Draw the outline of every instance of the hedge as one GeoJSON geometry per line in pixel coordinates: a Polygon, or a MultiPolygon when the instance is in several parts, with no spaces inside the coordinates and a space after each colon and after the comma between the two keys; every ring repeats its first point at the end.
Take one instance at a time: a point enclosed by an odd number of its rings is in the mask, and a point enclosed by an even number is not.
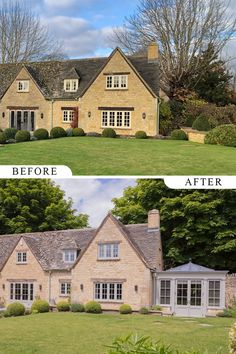
{"type": "Polygon", "coordinates": [[[14,302],[10,304],[7,307],[7,312],[9,315],[10,316],[20,316],[24,315],[25,311],[25,309],[24,305],[18,302],[14,302]]]}
{"type": "Polygon", "coordinates": [[[60,127],[55,127],[51,129],[50,133],[50,137],[53,138],[58,138],[67,136],[67,134],[64,128],[60,127]]]}
{"type": "Polygon", "coordinates": [[[44,300],[35,300],[32,305],[31,308],[32,314],[35,311],[39,312],[37,313],[42,313],[49,312],[50,307],[48,302],[44,300]]]}
{"type": "Polygon", "coordinates": [[[228,125],[221,125],[215,128],[206,134],[205,139],[205,144],[217,144],[227,146],[236,147],[236,125],[230,124],[228,125]]]}
{"type": "Polygon", "coordinates": [[[180,129],[175,129],[177,130],[173,130],[171,133],[171,139],[174,140],[188,140],[188,136],[187,135],[184,131],[180,129]]]}
{"type": "Polygon", "coordinates": [[[33,134],[36,139],[37,137],[37,140],[45,140],[49,138],[49,134],[47,130],[43,128],[41,128],[36,130],[35,130],[33,134]]]}
{"type": "Polygon", "coordinates": [[[16,141],[19,142],[23,142],[30,141],[30,132],[25,130],[21,130],[17,132],[15,136],[16,141]]]}

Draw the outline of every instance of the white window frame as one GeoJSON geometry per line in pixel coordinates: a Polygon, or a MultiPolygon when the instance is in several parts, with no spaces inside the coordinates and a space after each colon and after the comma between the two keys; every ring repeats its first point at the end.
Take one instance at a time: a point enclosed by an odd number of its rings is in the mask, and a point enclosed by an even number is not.
{"type": "Polygon", "coordinates": [[[76,92],[78,89],[79,84],[79,80],[77,79],[65,79],[64,82],[64,91],[67,92],[76,92]]]}
{"type": "Polygon", "coordinates": [[[65,263],[74,263],[77,257],[76,256],[77,251],[72,249],[70,250],[64,250],[63,253],[63,259],[65,263]]]}
{"type": "Polygon", "coordinates": [[[60,296],[69,296],[71,293],[71,282],[67,281],[69,282],[63,282],[65,281],[61,282],[60,283],[60,296]]]}
{"type": "Polygon", "coordinates": [[[29,92],[29,80],[18,80],[17,83],[17,92],[29,92]]]}
{"type": "Polygon", "coordinates": [[[159,293],[160,305],[166,305],[170,306],[171,304],[171,280],[169,279],[161,279],[160,282],[160,289],[159,293]],[[164,288],[162,288],[162,282],[165,282],[165,284],[164,288]],[[166,287],[166,283],[169,282],[169,288],[166,287]],[[168,298],[169,298],[169,302],[165,300],[168,298]],[[164,295],[162,295],[162,294],[162,289],[164,293],[164,295]],[[164,302],[162,302],[162,298],[164,298],[164,302]],[[168,291],[169,289],[169,293],[168,295],[168,291]]]}
{"type": "Polygon", "coordinates": [[[131,111],[111,111],[103,110],[101,113],[101,127],[104,128],[108,128],[127,129],[131,129],[131,120],[132,116],[131,111]],[[128,116],[129,121],[129,125],[125,125],[125,124],[127,117],[128,116]],[[111,124],[112,121],[114,121],[114,125],[111,124]],[[118,122],[122,122],[120,123],[118,125],[118,122]]]}
{"type": "Polygon", "coordinates": [[[75,115],[75,111],[73,110],[62,110],[62,121],[63,123],[67,123],[71,124],[69,123],[73,122],[75,115]]]}
{"type": "Polygon", "coordinates": [[[16,263],[19,264],[27,264],[27,252],[25,251],[17,251],[16,254],[16,263]]]}
{"type": "Polygon", "coordinates": [[[34,284],[31,282],[26,282],[28,281],[23,282],[19,281],[20,282],[16,281],[17,282],[11,282],[10,285],[10,292],[9,290],[10,297],[10,301],[33,301],[34,299],[34,284]],[[27,298],[23,298],[26,296],[26,293],[24,293],[25,288],[24,290],[25,284],[27,287],[27,298]],[[16,286],[18,289],[18,294],[16,294],[16,286]]]}
{"type": "Polygon", "coordinates": [[[222,293],[221,280],[217,279],[209,279],[208,281],[208,285],[207,287],[208,289],[207,296],[208,294],[207,299],[208,308],[220,308],[221,306],[221,297],[222,293]],[[213,289],[210,289],[210,282],[219,282],[219,289],[216,289],[215,286],[215,284],[213,289]],[[217,297],[216,298],[215,293],[213,297],[210,297],[210,290],[214,291],[213,292],[217,290],[219,291],[219,297],[217,297]],[[214,300],[215,301],[217,299],[219,300],[219,304],[218,305],[212,304],[210,304],[210,298],[214,300]]]}
{"type": "Polygon", "coordinates": [[[101,302],[123,302],[123,283],[121,282],[95,282],[94,285],[94,300],[101,302]],[[111,296],[111,294],[112,293],[115,295],[111,296]]]}
{"type": "Polygon", "coordinates": [[[106,89],[109,90],[127,90],[128,88],[128,75],[124,75],[120,74],[122,75],[107,75],[106,78],[106,89]]]}
{"type": "Polygon", "coordinates": [[[120,250],[119,243],[115,242],[113,243],[99,243],[98,246],[98,260],[119,260],[119,256],[120,250]]]}

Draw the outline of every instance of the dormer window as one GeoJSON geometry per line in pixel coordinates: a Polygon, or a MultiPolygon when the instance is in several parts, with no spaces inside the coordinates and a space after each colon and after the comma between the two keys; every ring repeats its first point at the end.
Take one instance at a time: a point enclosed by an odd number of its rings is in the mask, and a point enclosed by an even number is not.
{"type": "Polygon", "coordinates": [[[76,254],[77,254],[76,250],[64,250],[63,253],[63,258],[65,263],[73,263],[76,259],[76,254]]]}
{"type": "Polygon", "coordinates": [[[119,259],[119,244],[117,243],[103,243],[98,245],[98,259],[101,260],[108,260],[119,259]]]}
{"type": "Polygon", "coordinates": [[[27,262],[27,252],[23,251],[25,252],[17,252],[16,255],[16,263],[19,264],[26,264],[27,262]]]}
{"type": "Polygon", "coordinates": [[[65,80],[64,81],[64,90],[67,92],[76,92],[78,89],[78,79],[67,79],[65,80]]]}
{"type": "Polygon", "coordinates": [[[17,81],[17,91],[20,92],[29,92],[29,81],[27,80],[19,80],[21,81],[17,81]]]}
{"type": "Polygon", "coordinates": [[[128,87],[128,76],[126,75],[108,75],[106,78],[106,88],[111,90],[114,89],[127,89],[128,87]]]}

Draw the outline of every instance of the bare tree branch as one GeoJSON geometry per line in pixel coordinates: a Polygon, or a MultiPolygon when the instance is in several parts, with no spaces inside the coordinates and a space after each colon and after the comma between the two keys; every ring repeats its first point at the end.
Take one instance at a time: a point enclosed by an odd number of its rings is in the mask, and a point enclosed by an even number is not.
{"type": "Polygon", "coordinates": [[[50,59],[57,59],[63,57],[61,46],[50,34],[47,28],[41,24],[39,17],[34,14],[29,6],[24,1],[16,0],[4,0],[0,6],[0,63],[10,63],[21,62],[36,61],[50,57],[50,59]]]}
{"type": "Polygon", "coordinates": [[[152,41],[157,41],[160,48],[160,64],[161,76],[164,86],[170,88],[170,95],[172,95],[177,88],[187,88],[191,86],[193,77],[197,77],[204,74],[204,72],[208,66],[222,50],[235,32],[236,28],[236,19],[231,16],[229,10],[230,1],[224,0],[140,0],[135,14],[125,19],[124,27],[115,29],[112,37],[112,41],[119,45],[126,51],[130,53],[134,53],[140,51],[152,41]],[[205,60],[202,60],[204,52],[210,47],[211,56],[204,56],[205,60]]]}

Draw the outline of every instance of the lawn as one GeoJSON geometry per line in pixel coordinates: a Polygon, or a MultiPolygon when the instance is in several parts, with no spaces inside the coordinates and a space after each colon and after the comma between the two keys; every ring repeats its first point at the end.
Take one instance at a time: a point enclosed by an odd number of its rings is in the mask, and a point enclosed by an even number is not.
{"type": "Polygon", "coordinates": [[[101,354],[109,352],[105,345],[111,344],[114,338],[121,335],[127,335],[131,332],[150,336],[154,338],[181,350],[188,350],[193,349],[198,350],[201,354],[205,353],[212,354],[227,354],[228,338],[228,330],[235,320],[226,318],[191,319],[171,318],[162,317],[151,315],[147,316],[143,315],[129,315],[107,314],[98,315],[88,314],[64,313],[48,313],[14,318],[4,318],[0,319],[0,353],[9,354],[20,353],[28,354],[32,353],[55,354],[101,354]]]}
{"type": "Polygon", "coordinates": [[[126,139],[117,139],[86,137],[70,137],[44,141],[38,141],[6,145],[0,148],[0,165],[66,165],[71,168],[74,175],[236,175],[236,148],[201,144],[184,141],[158,140],[150,139],[146,140],[126,139]]]}

